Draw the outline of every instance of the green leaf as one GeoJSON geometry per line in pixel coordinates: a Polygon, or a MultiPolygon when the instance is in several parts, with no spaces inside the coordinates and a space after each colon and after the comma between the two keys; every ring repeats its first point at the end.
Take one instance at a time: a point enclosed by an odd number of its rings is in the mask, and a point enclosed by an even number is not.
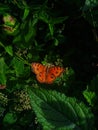
{"type": "Polygon", "coordinates": [[[5,110],[5,108],[0,106],[0,117],[4,115],[3,114],[5,110]]]}
{"type": "Polygon", "coordinates": [[[91,81],[91,83],[87,86],[90,91],[94,91],[98,96],[98,75],[96,75],[91,81]]]}
{"type": "Polygon", "coordinates": [[[7,113],[4,118],[3,121],[3,123],[7,125],[8,124],[13,124],[17,121],[17,117],[16,114],[12,113],[7,113]]]}
{"type": "Polygon", "coordinates": [[[83,8],[83,15],[86,20],[88,20],[88,21],[94,28],[98,27],[98,12],[97,8],[98,4],[98,0],[86,0],[85,3],[84,7],[83,8]]]}
{"type": "Polygon", "coordinates": [[[32,21],[30,20],[28,24],[29,28],[28,26],[29,30],[28,28],[28,33],[24,36],[25,38],[26,43],[27,42],[36,35],[36,29],[34,25],[36,24],[37,20],[37,19],[32,21]]]}
{"type": "Polygon", "coordinates": [[[98,0],[86,0],[85,2],[85,6],[92,8],[93,7],[98,5],[98,0]]]}
{"type": "Polygon", "coordinates": [[[98,14],[98,10],[94,9],[90,9],[84,12],[84,17],[94,28],[97,27],[98,27],[98,16],[97,18],[98,14]]]}
{"type": "Polygon", "coordinates": [[[87,86],[87,88],[83,93],[83,94],[85,98],[89,104],[89,105],[94,106],[96,102],[98,93],[98,75],[96,75],[87,86]]]}
{"type": "Polygon", "coordinates": [[[43,11],[39,12],[39,19],[46,23],[49,23],[50,17],[46,11],[45,10],[41,10],[43,11]]]}
{"type": "Polygon", "coordinates": [[[9,6],[5,5],[6,4],[1,4],[0,2],[0,14],[3,14],[7,12],[5,11],[8,11],[10,9],[9,6]]]}
{"type": "Polygon", "coordinates": [[[51,25],[50,23],[48,24],[51,36],[53,36],[54,31],[54,27],[52,23],[51,25]]]}
{"type": "Polygon", "coordinates": [[[51,20],[52,24],[57,24],[61,23],[69,18],[67,17],[69,16],[64,16],[66,17],[62,17],[52,18],[51,20]]]}
{"type": "Polygon", "coordinates": [[[3,57],[1,58],[0,59],[0,83],[5,85],[7,80],[6,78],[6,74],[7,66],[5,62],[3,57]]]}
{"type": "Polygon", "coordinates": [[[13,56],[13,50],[12,46],[8,45],[10,46],[6,46],[5,49],[5,51],[11,56],[13,56]]]}
{"type": "Polygon", "coordinates": [[[57,46],[58,46],[59,42],[59,41],[56,37],[54,40],[54,45],[57,46]]]}
{"type": "Polygon", "coordinates": [[[25,8],[23,18],[23,20],[25,20],[29,14],[29,9],[27,8],[25,8]]]}
{"type": "Polygon", "coordinates": [[[56,130],[88,130],[93,130],[93,115],[90,111],[83,103],[79,103],[75,98],[69,98],[65,96],[65,95],[55,91],[48,91],[40,89],[41,90],[35,89],[32,90],[28,89],[28,93],[30,98],[32,108],[35,112],[39,122],[42,124],[44,130],[51,130],[49,129],[56,130]]]}
{"type": "Polygon", "coordinates": [[[4,45],[1,41],[0,43],[0,47],[1,45],[10,56],[13,56],[13,50],[12,46],[8,45],[9,46],[4,46],[4,45]]]}
{"type": "Polygon", "coordinates": [[[96,97],[96,96],[95,92],[89,91],[90,90],[85,90],[83,93],[84,96],[88,103],[92,106],[94,106],[95,101],[96,97]]]}
{"type": "Polygon", "coordinates": [[[21,76],[19,75],[23,74],[24,70],[24,61],[20,60],[16,57],[15,56],[12,62],[14,70],[15,70],[16,76],[21,76]]]}
{"type": "Polygon", "coordinates": [[[22,36],[20,34],[18,35],[13,39],[13,43],[20,43],[18,42],[22,41],[22,36]]]}

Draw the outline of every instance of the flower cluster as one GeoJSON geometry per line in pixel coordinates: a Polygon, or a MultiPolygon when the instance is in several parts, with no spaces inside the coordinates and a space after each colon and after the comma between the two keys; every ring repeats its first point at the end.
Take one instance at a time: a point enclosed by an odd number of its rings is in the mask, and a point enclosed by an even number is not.
{"type": "Polygon", "coordinates": [[[14,103],[14,108],[15,110],[20,112],[26,110],[30,110],[31,109],[30,100],[28,95],[26,91],[22,90],[20,91],[18,91],[14,92],[14,94],[16,98],[14,99],[15,105],[14,103]]]}
{"type": "Polygon", "coordinates": [[[0,103],[2,106],[6,106],[8,104],[8,100],[7,95],[4,94],[0,92],[0,103]]]}

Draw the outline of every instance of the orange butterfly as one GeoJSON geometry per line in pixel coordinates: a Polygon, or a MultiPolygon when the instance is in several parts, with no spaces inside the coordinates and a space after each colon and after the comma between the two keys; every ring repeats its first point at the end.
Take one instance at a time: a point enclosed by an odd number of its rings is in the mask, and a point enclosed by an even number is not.
{"type": "Polygon", "coordinates": [[[64,68],[57,66],[46,66],[39,63],[32,63],[31,66],[32,70],[36,75],[37,80],[41,83],[52,84],[56,78],[60,76],[64,71],[64,68]]]}

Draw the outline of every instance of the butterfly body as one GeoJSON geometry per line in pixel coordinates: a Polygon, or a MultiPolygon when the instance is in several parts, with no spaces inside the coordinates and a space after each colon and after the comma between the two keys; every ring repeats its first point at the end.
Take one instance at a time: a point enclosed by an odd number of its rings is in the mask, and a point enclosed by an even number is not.
{"type": "Polygon", "coordinates": [[[32,63],[31,66],[32,70],[36,75],[37,80],[41,83],[52,84],[56,78],[60,76],[64,71],[64,68],[57,66],[46,66],[39,63],[32,63]]]}

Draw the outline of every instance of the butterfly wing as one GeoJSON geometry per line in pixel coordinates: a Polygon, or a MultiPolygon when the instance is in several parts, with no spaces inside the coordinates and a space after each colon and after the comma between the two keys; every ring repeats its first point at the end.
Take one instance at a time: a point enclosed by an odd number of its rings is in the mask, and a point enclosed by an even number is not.
{"type": "Polygon", "coordinates": [[[48,69],[46,77],[46,83],[50,84],[54,82],[54,80],[58,77],[64,72],[64,68],[57,66],[53,66],[55,67],[46,68],[48,69]]]}
{"type": "Polygon", "coordinates": [[[45,83],[46,79],[46,75],[45,70],[44,72],[40,72],[37,76],[36,74],[36,79],[41,83],[45,83]]]}
{"type": "Polygon", "coordinates": [[[43,65],[39,63],[32,63],[31,66],[32,71],[36,74],[38,74],[43,71],[44,71],[44,65],[43,65]]]}
{"type": "Polygon", "coordinates": [[[43,65],[39,63],[32,63],[31,66],[32,70],[36,75],[37,80],[41,83],[44,83],[46,78],[46,66],[43,65]]]}
{"type": "Polygon", "coordinates": [[[57,66],[48,67],[43,65],[39,63],[32,63],[31,66],[32,70],[36,75],[37,80],[41,83],[43,83],[52,84],[56,78],[60,76],[64,71],[64,68],[57,66]]]}

